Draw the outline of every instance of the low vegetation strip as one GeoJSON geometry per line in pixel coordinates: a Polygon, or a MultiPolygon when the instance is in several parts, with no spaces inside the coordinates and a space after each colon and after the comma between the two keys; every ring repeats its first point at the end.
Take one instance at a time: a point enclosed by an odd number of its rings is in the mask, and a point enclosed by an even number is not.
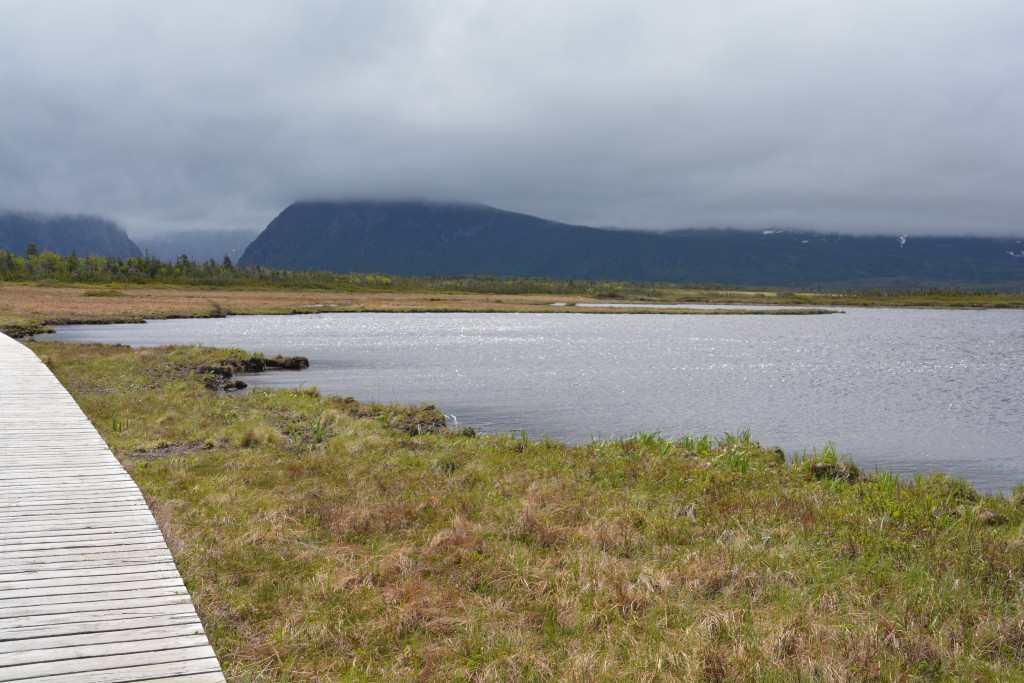
{"type": "Polygon", "coordinates": [[[48,286],[0,284],[0,331],[14,337],[25,337],[50,331],[50,326],[72,324],[136,323],[151,319],[220,317],[230,314],[311,314],[331,312],[464,312],[621,313],[689,315],[748,314],[822,314],[833,310],[807,307],[792,309],[755,308],[751,310],[729,309],[696,310],[664,309],[585,308],[571,305],[580,302],[599,303],[596,299],[539,295],[495,295],[468,293],[417,292],[362,292],[274,289],[215,289],[185,286],[131,287],[107,290],[70,286],[48,286]]]}
{"type": "Polygon", "coordinates": [[[963,482],[937,474],[903,481],[885,473],[864,474],[830,448],[797,459],[757,444],[745,434],[668,440],[652,434],[575,446],[511,435],[484,435],[448,429],[438,410],[360,403],[352,399],[321,396],[313,388],[230,395],[210,388],[210,367],[243,367],[243,352],[189,347],[150,349],[51,343],[30,345],[69,389],[139,484],[159,521],[230,680],[293,681],[381,680],[934,681],[1003,681],[1024,679],[1024,488],[1007,497],[979,495],[963,482]]]}

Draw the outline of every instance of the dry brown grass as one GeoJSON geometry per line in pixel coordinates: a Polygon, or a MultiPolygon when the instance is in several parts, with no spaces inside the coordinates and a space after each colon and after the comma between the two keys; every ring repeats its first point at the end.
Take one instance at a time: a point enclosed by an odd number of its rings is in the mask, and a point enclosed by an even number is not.
{"type": "MultiPolygon", "coordinates": [[[[149,319],[184,317],[207,317],[220,315],[312,313],[323,312],[506,312],[692,314],[739,313],[743,311],[732,309],[717,310],[574,307],[577,303],[601,304],[607,301],[578,296],[558,295],[510,295],[430,292],[349,292],[324,290],[236,289],[177,286],[143,287],[119,285],[117,289],[102,290],[95,287],[10,284],[0,283],[0,328],[19,335],[19,326],[27,326],[28,331],[39,326],[96,322],[133,322],[149,319]],[[562,302],[567,306],[552,306],[562,302]]],[[[804,309],[808,313],[823,312],[817,309],[804,309]]]]}
{"type": "Polygon", "coordinates": [[[3,284],[0,288],[0,316],[21,317],[39,321],[57,318],[70,320],[135,318],[198,317],[209,315],[212,308],[218,305],[226,314],[312,312],[321,308],[363,310],[409,310],[442,311],[446,310],[515,311],[542,310],[557,301],[570,302],[593,301],[582,297],[559,297],[524,295],[488,295],[480,294],[337,292],[318,290],[242,290],[183,287],[120,287],[118,296],[97,296],[89,293],[96,290],[71,286],[43,286],[3,284]]]}

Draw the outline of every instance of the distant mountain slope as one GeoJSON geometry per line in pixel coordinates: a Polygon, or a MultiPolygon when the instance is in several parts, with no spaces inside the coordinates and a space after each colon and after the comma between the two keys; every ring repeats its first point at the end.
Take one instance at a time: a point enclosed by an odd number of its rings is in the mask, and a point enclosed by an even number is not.
{"type": "Polygon", "coordinates": [[[257,236],[258,232],[253,230],[213,231],[194,230],[170,233],[137,239],[139,246],[150,254],[164,261],[174,262],[181,255],[187,255],[192,261],[203,262],[211,259],[220,262],[226,254],[235,262],[239,259],[250,242],[257,236]]]}
{"type": "Polygon", "coordinates": [[[1015,239],[858,237],[782,231],[684,230],[662,233],[600,229],[569,225],[480,205],[402,201],[350,201],[346,202],[300,202],[287,207],[249,246],[238,263],[294,270],[319,269],[340,272],[378,272],[407,275],[490,275],[756,285],[781,287],[968,286],[1024,287],[1024,245],[1015,239]]]}
{"type": "Polygon", "coordinates": [[[0,212],[0,248],[23,256],[30,241],[40,252],[49,251],[68,256],[73,251],[79,255],[118,256],[124,258],[141,255],[141,251],[125,232],[110,221],[93,216],[45,215],[24,213],[0,212]]]}

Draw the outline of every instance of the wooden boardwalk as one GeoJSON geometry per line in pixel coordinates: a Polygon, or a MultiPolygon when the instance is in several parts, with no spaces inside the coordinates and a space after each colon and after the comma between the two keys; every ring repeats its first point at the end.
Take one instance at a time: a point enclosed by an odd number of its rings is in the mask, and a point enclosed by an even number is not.
{"type": "Polygon", "coordinates": [[[0,681],[37,681],[79,683],[132,681],[213,683],[225,681],[220,667],[161,534],[141,494],[70,395],[30,350],[0,333],[0,681]]]}

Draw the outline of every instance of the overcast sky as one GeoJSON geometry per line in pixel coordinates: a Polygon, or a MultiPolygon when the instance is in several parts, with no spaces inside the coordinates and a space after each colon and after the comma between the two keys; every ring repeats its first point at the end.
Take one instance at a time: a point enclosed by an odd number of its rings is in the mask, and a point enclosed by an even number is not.
{"type": "Polygon", "coordinates": [[[261,229],[289,203],[302,198],[409,197],[479,202],[567,222],[628,227],[796,227],[849,232],[1024,235],[1024,2],[1017,0],[683,0],[616,2],[597,0],[416,0],[330,1],[0,0],[0,208],[46,212],[86,212],[114,218],[133,235],[193,228],[261,229]]]}

